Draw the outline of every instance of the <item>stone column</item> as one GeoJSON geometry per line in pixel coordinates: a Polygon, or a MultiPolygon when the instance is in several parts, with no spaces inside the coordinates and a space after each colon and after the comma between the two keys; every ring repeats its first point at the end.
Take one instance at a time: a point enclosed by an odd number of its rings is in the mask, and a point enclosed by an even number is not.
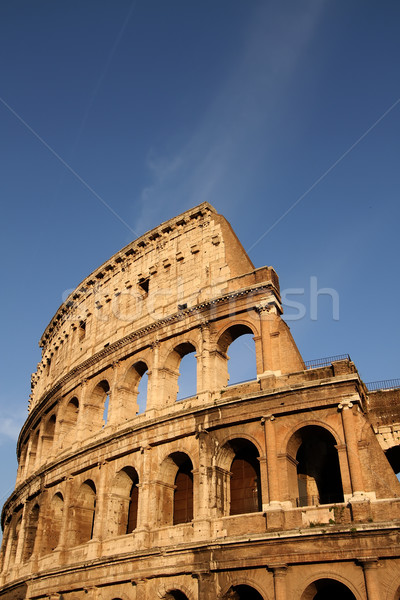
{"type": "Polygon", "coordinates": [[[338,407],[342,412],[342,420],[348,460],[353,497],[362,496],[363,494],[363,483],[361,467],[358,450],[358,445],[355,428],[355,422],[352,410],[353,404],[349,399],[343,399],[338,407]]]}
{"type": "Polygon", "coordinates": [[[269,502],[268,489],[268,478],[267,461],[266,457],[259,457],[260,471],[260,477],[262,509],[267,506],[269,502]]]}
{"type": "Polygon", "coordinates": [[[263,418],[265,431],[266,456],[267,468],[268,492],[268,504],[264,509],[266,513],[266,525],[267,529],[281,529],[284,524],[284,514],[280,500],[278,465],[276,447],[275,427],[274,423],[275,419],[274,415],[269,415],[263,418]]]}
{"type": "Polygon", "coordinates": [[[197,580],[198,593],[197,594],[197,600],[209,600],[216,597],[215,582],[213,577],[211,573],[207,572],[201,572],[199,573],[193,573],[192,577],[197,580]]]}
{"type": "Polygon", "coordinates": [[[377,558],[370,558],[372,559],[361,560],[360,562],[363,568],[367,597],[368,600],[381,600],[384,591],[380,589],[378,577],[377,569],[379,565],[377,558]]]}
{"type": "Polygon", "coordinates": [[[280,375],[279,337],[272,337],[272,333],[278,334],[273,327],[274,322],[282,312],[281,306],[272,292],[271,294],[262,299],[256,309],[260,317],[263,372],[260,376],[269,376],[275,374],[280,375]]]}
{"type": "Polygon", "coordinates": [[[66,480],[63,497],[64,499],[62,521],[59,539],[57,547],[60,550],[64,550],[68,545],[68,541],[67,539],[69,531],[68,531],[70,519],[70,510],[71,494],[73,483],[73,478],[71,477],[66,480]]]}
{"type": "Polygon", "coordinates": [[[26,502],[23,507],[21,525],[19,530],[17,546],[16,550],[15,557],[14,565],[11,565],[12,567],[19,566],[22,561],[23,552],[25,543],[25,534],[27,522],[29,515],[28,510],[26,502]]]}
{"type": "Polygon", "coordinates": [[[155,409],[159,408],[159,400],[158,395],[159,385],[160,351],[160,343],[157,339],[151,346],[153,355],[152,360],[152,364],[151,369],[148,373],[148,377],[147,404],[147,411],[151,409],[155,409]]]}
{"type": "Polygon", "coordinates": [[[98,464],[100,472],[98,489],[96,489],[96,502],[95,517],[93,533],[93,539],[100,541],[104,538],[104,524],[107,520],[107,506],[105,490],[106,490],[107,478],[107,467],[105,462],[98,464]]]}
{"type": "Polygon", "coordinates": [[[201,348],[198,353],[199,359],[197,372],[198,380],[197,390],[199,393],[209,392],[213,390],[212,379],[210,369],[210,359],[209,355],[210,347],[210,331],[208,322],[204,321],[200,326],[201,332],[201,348]]]}
{"type": "Polygon", "coordinates": [[[147,591],[147,580],[145,579],[139,579],[137,580],[132,580],[132,586],[137,588],[136,589],[136,596],[137,600],[147,600],[148,596],[147,591]]]}
{"type": "Polygon", "coordinates": [[[88,393],[88,383],[85,378],[81,383],[80,392],[78,396],[79,402],[79,409],[77,421],[76,426],[76,435],[75,442],[81,442],[85,437],[85,409],[86,397],[88,393]]]}
{"type": "Polygon", "coordinates": [[[112,365],[112,380],[108,394],[109,398],[107,421],[106,426],[112,426],[119,423],[126,419],[126,415],[121,413],[121,412],[116,405],[118,401],[118,394],[115,393],[117,386],[120,371],[119,366],[119,362],[115,361],[112,365]]]}
{"type": "Polygon", "coordinates": [[[275,417],[272,415],[268,415],[263,418],[265,433],[266,454],[267,470],[268,494],[269,504],[279,504],[280,496],[279,491],[278,467],[277,460],[276,445],[274,421],[275,417]]]}
{"type": "Polygon", "coordinates": [[[274,586],[275,600],[287,600],[286,588],[286,584],[287,564],[280,564],[278,565],[272,565],[270,568],[272,569],[273,573],[274,586]]]}
{"type": "Polygon", "coordinates": [[[147,546],[147,538],[149,527],[155,528],[156,524],[154,521],[156,508],[154,505],[156,500],[154,496],[152,498],[151,473],[151,461],[152,457],[151,452],[151,446],[141,447],[142,467],[139,476],[139,495],[138,500],[137,535],[141,532],[142,543],[147,546]]]}
{"type": "Polygon", "coordinates": [[[212,458],[209,446],[209,434],[205,429],[200,429],[195,436],[198,440],[199,454],[199,460],[198,469],[193,471],[193,507],[195,523],[194,524],[196,535],[203,539],[207,539],[210,534],[210,520],[211,516],[210,512],[211,508],[210,497],[211,496],[210,483],[211,477],[207,466],[211,464],[212,458]]]}

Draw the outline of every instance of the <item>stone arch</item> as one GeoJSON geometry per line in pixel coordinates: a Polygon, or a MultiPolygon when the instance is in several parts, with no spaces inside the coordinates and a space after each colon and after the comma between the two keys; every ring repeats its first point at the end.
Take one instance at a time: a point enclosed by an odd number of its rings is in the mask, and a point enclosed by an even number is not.
{"type": "Polygon", "coordinates": [[[35,502],[30,509],[27,516],[25,529],[24,536],[24,543],[22,559],[23,562],[27,561],[32,555],[34,551],[36,536],[38,527],[40,508],[39,504],[35,502]]]}
{"type": "Polygon", "coordinates": [[[234,577],[238,580],[232,585],[232,580],[230,586],[225,592],[222,596],[222,600],[267,600],[267,597],[261,589],[259,585],[255,582],[246,577],[234,577]]]}
{"type": "Polygon", "coordinates": [[[259,460],[260,456],[259,447],[245,436],[228,439],[221,448],[218,456],[216,481],[217,487],[217,497],[219,501],[219,511],[224,515],[235,515],[261,511],[262,507],[261,494],[261,480],[259,460]]]}
{"type": "Polygon", "coordinates": [[[128,368],[125,373],[120,386],[118,388],[118,394],[120,405],[120,418],[127,420],[132,418],[136,415],[145,412],[147,405],[147,401],[150,387],[151,377],[152,376],[148,375],[147,389],[144,398],[140,398],[139,386],[142,379],[149,370],[148,361],[144,359],[137,357],[135,361],[128,368]]]}
{"type": "MultiPolygon", "coordinates": [[[[393,600],[400,600],[400,583],[397,587],[397,588],[393,596],[393,600]]],[[[389,599],[389,594],[388,597],[389,599]]]]}
{"type": "Polygon", "coordinates": [[[179,589],[171,589],[164,595],[163,596],[163,600],[189,600],[189,598],[184,592],[179,589]]]}
{"type": "Polygon", "coordinates": [[[92,434],[100,430],[107,424],[108,414],[108,404],[110,392],[110,386],[109,381],[105,378],[103,378],[94,385],[88,399],[85,403],[85,420],[88,429],[92,434]]]}
{"type": "Polygon", "coordinates": [[[29,438],[28,438],[23,441],[23,442],[21,446],[21,450],[19,458],[19,462],[18,473],[19,478],[22,478],[26,470],[26,469],[28,462],[28,454],[29,438]]]}
{"type": "Polygon", "coordinates": [[[75,439],[75,435],[69,435],[76,431],[80,406],[78,398],[74,395],[72,398],[68,398],[62,407],[60,413],[59,421],[60,425],[59,442],[60,449],[66,448],[72,445],[73,440],[75,439]]]}
{"type": "Polygon", "coordinates": [[[335,600],[339,598],[342,600],[358,600],[360,597],[352,585],[348,582],[344,583],[336,577],[323,577],[315,580],[308,585],[303,592],[299,600],[335,600]]]}
{"type": "Polygon", "coordinates": [[[80,486],[77,492],[75,500],[71,505],[69,511],[72,532],[72,545],[75,546],[88,542],[93,536],[96,507],[96,486],[92,479],[86,479],[80,486]]]}
{"type": "Polygon", "coordinates": [[[217,466],[223,469],[229,470],[233,458],[234,452],[231,446],[231,442],[234,442],[236,440],[242,440],[251,444],[255,447],[260,457],[264,451],[261,447],[258,440],[253,436],[244,431],[240,431],[237,435],[231,433],[223,439],[220,443],[218,452],[216,456],[215,463],[217,466]]]}
{"type": "Polygon", "coordinates": [[[64,499],[61,492],[56,492],[52,497],[46,511],[46,516],[44,524],[44,530],[41,555],[45,555],[48,554],[54,550],[57,546],[59,544],[63,518],[64,508],[64,499]]]}
{"type": "MultiPolygon", "coordinates": [[[[216,385],[217,389],[224,387],[229,383],[230,377],[228,365],[229,361],[228,350],[232,343],[244,335],[250,334],[253,336],[257,336],[257,332],[252,322],[246,321],[236,321],[230,323],[217,333],[217,339],[214,354],[214,368],[217,376],[216,385]]],[[[254,365],[257,366],[257,358],[255,353],[254,358],[254,365]]]]}
{"type": "MultiPolygon", "coordinates": [[[[193,353],[198,353],[195,344],[191,341],[185,341],[175,345],[168,353],[163,371],[163,384],[165,396],[165,400],[170,404],[174,403],[177,399],[179,391],[179,386],[183,383],[180,377],[180,367],[182,360],[186,356],[193,353]]],[[[197,372],[196,375],[196,382],[195,389],[196,391],[193,395],[197,392],[197,372]]]]}
{"type": "Polygon", "coordinates": [[[57,416],[54,411],[47,419],[44,423],[42,429],[41,439],[40,456],[41,461],[46,460],[52,454],[54,442],[57,416]]]}
{"type": "Polygon", "coordinates": [[[124,466],[116,475],[112,483],[109,501],[108,521],[107,524],[109,537],[128,534],[133,532],[137,526],[139,494],[139,479],[138,474],[135,468],[131,466],[124,466]]]}
{"type": "Polygon", "coordinates": [[[34,471],[36,466],[38,462],[39,444],[40,438],[40,421],[33,430],[30,441],[30,445],[28,461],[27,466],[28,469],[27,474],[28,475],[33,471],[34,471]]]}
{"type": "Polygon", "coordinates": [[[301,429],[306,426],[313,426],[320,427],[328,431],[332,436],[335,442],[335,446],[344,443],[344,439],[340,436],[339,432],[328,423],[321,420],[309,418],[305,421],[296,423],[296,425],[291,428],[282,439],[280,445],[277,449],[277,452],[281,454],[286,452],[289,450],[289,446],[292,441],[293,444],[293,436],[301,429]]]}
{"type": "Polygon", "coordinates": [[[181,581],[174,583],[161,583],[158,591],[157,596],[163,600],[192,600],[193,596],[193,591],[189,588],[182,582],[181,581]]]}
{"type": "Polygon", "coordinates": [[[296,506],[304,506],[344,502],[342,481],[339,460],[336,445],[337,441],[327,427],[320,425],[308,424],[297,428],[292,434],[287,443],[286,450],[286,457],[289,498],[296,506]]]}
{"type": "Polygon", "coordinates": [[[193,463],[189,455],[184,452],[177,451],[170,454],[165,458],[161,464],[158,495],[159,501],[158,520],[160,525],[169,525],[190,522],[193,518],[193,463]]]}
{"type": "Polygon", "coordinates": [[[4,568],[7,549],[9,545],[9,541],[11,529],[11,516],[8,516],[5,521],[4,524],[3,537],[1,545],[0,558],[0,572],[2,572],[4,568]]]}
{"type": "Polygon", "coordinates": [[[10,545],[10,551],[8,565],[10,567],[14,566],[16,558],[19,539],[22,523],[22,509],[20,509],[13,517],[11,521],[10,533],[8,541],[10,545]]]}

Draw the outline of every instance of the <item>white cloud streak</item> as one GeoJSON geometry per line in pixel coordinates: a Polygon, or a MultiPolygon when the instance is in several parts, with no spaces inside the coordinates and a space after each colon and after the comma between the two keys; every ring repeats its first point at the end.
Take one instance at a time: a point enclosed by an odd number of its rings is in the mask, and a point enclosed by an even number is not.
{"type": "Polygon", "coordinates": [[[246,166],[251,165],[261,135],[267,136],[269,131],[276,121],[282,101],[293,78],[294,73],[317,27],[326,2],[310,0],[302,3],[265,3],[256,11],[248,28],[242,53],[218,89],[201,122],[196,123],[185,143],[168,156],[159,153],[158,148],[153,148],[147,159],[147,166],[153,177],[153,182],[142,191],[140,201],[141,213],[134,226],[137,231],[144,231],[162,219],[167,218],[203,201],[214,202],[218,199],[218,209],[223,210],[224,204],[231,202],[234,191],[230,184],[230,174],[241,164],[245,175],[246,166]]]}

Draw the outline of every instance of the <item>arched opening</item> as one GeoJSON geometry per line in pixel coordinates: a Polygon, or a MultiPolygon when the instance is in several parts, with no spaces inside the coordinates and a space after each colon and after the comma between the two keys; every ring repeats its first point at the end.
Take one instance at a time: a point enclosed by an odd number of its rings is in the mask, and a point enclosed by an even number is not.
{"type": "Polygon", "coordinates": [[[38,452],[40,433],[40,428],[39,425],[32,435],[32,439],[29,454],[28,465],[28,469],[27,476],[35,469],[38,458],[38,452]]]}
{"type": "Polygon", "coordinates": [[[252,380],[257,378],[256,358],[255,345],[253,337],[255,333],[246,325],[240,324],[230,326],[220,337],[217,344],[218,350],[215,367],[218,377],[219,387],[230,385],[244,381],[252,380]]]}
{"type": "Polygon", "coordinates": [[[11,527],[11,517],[9,516],[5,522],[4,525],[3,537],[1,546],[0,557],[0,573],[3,572],[6,553],[9,543],[11,527]]]}
{"type": "Polygon", "coordinates": [[[179,466],[175,479],[173,522],[174,526],[176,524],[190,522],[193,518],[193,473],[192,475],[193,466],[191,460],[187,457],[185,457],[179,466]]]}
{"type": "Polygon", "coordinates": [[[356,600],[356,597],[346,585],[333,579],[325,578],[316,581],[309,585],[303,593],[300,600],[336,600],[340,597],[340,600],[356,600]]]}
{"type": "Polygon", "coordinates": [[[193,518],[193,465],[188,455],[182,452],[175,452],[166,458],[161,465],[161,474],[157,485],[158,489],[159,506],[158,519],[159,525],[169,525],[190,522],[193,518]]]}
{"type": "Polygon", "coordinates": [[[344,501],[338,454],[335,446],[336,440],[330,432],[322,427],[311,425],[299,429],[292,437],[288,445],[288,476],[292,499],[297,506],[307,506],[340,502],[344,501]]]}
{"type": "Polygon", "coordinates": [[[60,440],[60,448],[65,448],[71,446],[75,439],[75,435],[70,435],[76,430],[78,418],[79,410],[79,403],[78,398],[75,397],[70,400],[65,408],[64,415],[61,423],[60,440]]]}
{"type": "Polygon", "coordinates": [[[233,451],[234,455],[230,468],[230,506],[229,515],[236,515],[261,511],[262,504],[261,497],[261,488],[259,458],[259,454],[257,448],[250,441],[243,439],[237,439],[229,442],[229,447],[233,451]]]}
{"type": "Polygon", "coordinates": [[[90,402],[85,407],[86,421],[89,432],[95,432],[101,430],[107,423],[108,418],[110,385],[107,380],[103,380],[96,385],[91,395],[90,402]]]}
{"type": "Polygon", "coordinates": [[[19,536],[22,522],[22,514],[17,514],[14,518],[14,520],[11,526],[11,532],[9,538],[9,542],[11,545],[10,551],[9,566],[13,566],[15,562],[18,544],[19,540],[19,536]]]}
{"type": "Polygon", "coordinates": [[[387,459],[397,477],[400,479],[400,446],[395,446],[393,447],[388,449],[385,453],[387,459]]]}
{"type": "Polygon", "coordinates": [[[179,369],[178,388],[176,400],[181,400],[186,398],[195,396],[197,392],[197,361],[194,347],[192,346],[193,349],[183,356],[179,365],[179,369]]]}
{"type": "Polygon", "coordinates": [[[263,598],[259,592],[251,586],[245,585],[239,585],[231,587],[226,597],[230,600],[263,600],[263,598]]]}
{"type": "Polygon", "coordinates": [[[80,486],[75,504],[71,506],[71,519],[73,534],[74,545],[78,545],[88,542],[93,536],[94,524],[95,520],[96,498],[96,488],[94,482],[91,480],[87,480],[80,486]]]}
{"type": "Polygon", "coordinates": [[[64,500],[62,494],[58,492],[53,497],[50,503],[48,510],[46,521],[44,525],[43,545],[42,550],[42,555],[48,554],[54,550],[58,546],[61,531],[64,507],[64,500]]]}
{"type": "Polygon", "coordinates": [[[23,476],[27,465],[28,453],[28,440],[26,439],[23,444],[22,449],[20,455],[19,462],[18,477],[20,480],[23,476]]]}
{"type": "Polygon", "coordinates": [[[188,597],[182,591],[178,590],[171,590],[164,596],[164,600],[188,600],[188,597]]]}
{"type": "Polygon", "coordinates": [[[12,519],[10,525],[10,530],[7,542],[10,546],[10,556],[8,560],[8,568],[13,567],[15,563],[15,559],[17,555],[17,551],[22,522],[22,513],[18,512],[12,519]]]}
{"type": "Polygon", "coordinates": [[[123,385],[119,389],[119,397],[121,402],[122,412],[122,417],[128,420],[134,417],[135,415],[145,413],[147,406],[148,384],[149,384],[148,371],[148,365],[143,361],[138,361],[129,368],[124,379],[123,385]]]}
{"type": "Polygon", "coordinates": [[[48,419],[43,429],[41,447],[41,459],[44,460],[50,456],[52,452],[54,440],[54,436],[56,423],[56,414],[52,414],[48,419]]]}
{"type": "Polygon", "coordinates": [[[39,517],[39,513],[40,509],[38,504],[35,504],[30,513],[28,517],[27,524],[25,530],[25,541],[23,555],[22,560],[25,561],[29,559],[33,553],[37,530],[39,517]]]}
{"type": "Polygon", "coordinates": [[[163,380],[163,391],[166,404],[172,404],[177,400],[196,395],[197,391],[197,362],[195,356],[187,356],[192,354],[197,351],[189,341],[178,345],[170,352],[166,361],[164,368],[159,371],[163,380]]]}
{"type": "Polygon", "coordinates": [[[147,405],[147,401],[149,382],[149,378],[147,368],[143,374],[139,382],[138,388],[137,401],[137,407],[136,414],[142,414],[146,411],[147,405]]]}
{"type": "Polygon", "coordinates": [[[108,522],[108,531],[109,537],[128,534],[133,532],[137,528],[139,481],[138,475],[134,467],[128,466],[122,469],[116,476],[112,488],[112,493],[110,499],[110,504],[108,522]]]}

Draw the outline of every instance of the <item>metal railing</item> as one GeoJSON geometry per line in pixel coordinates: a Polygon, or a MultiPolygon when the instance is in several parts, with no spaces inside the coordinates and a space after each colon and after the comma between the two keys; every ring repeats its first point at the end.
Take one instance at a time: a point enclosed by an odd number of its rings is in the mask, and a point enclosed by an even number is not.
{"type": "Polygon", "coordinates": [[[370,391],[374,391],[388,389],[393,389],[400,388],[400,379],[393,379],[389,380],[384,380],[372,382],[369,382],[365,384],[369,392],[370,391]]]}
{"type": "Polygon", "coordinates": [[[311,369],[331,365],[332,362],[342,360],[351,360],[349,354],[342,354],[340,355],[330,356],[307,361],[305,361],[305,365],[307,369],[311,369]]]}

